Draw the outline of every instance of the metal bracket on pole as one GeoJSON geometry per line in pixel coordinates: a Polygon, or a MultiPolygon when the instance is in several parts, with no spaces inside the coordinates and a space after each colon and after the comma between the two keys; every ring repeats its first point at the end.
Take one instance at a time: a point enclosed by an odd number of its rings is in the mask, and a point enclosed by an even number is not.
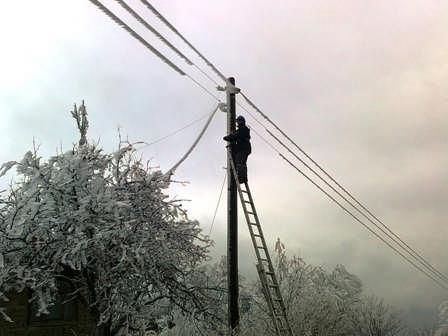
{"type": "Polygon", "coordinates": [[[233,85],[232,83],[228,82],[226,86],[225,87],[219,86],[218,86],[215,88],[219,91],[225,91],[231,94],[236,94],[240,93],[241,89],[233,85]]]}
{"type": "Polygon", "coordinates": [[[218,109],[219,107],[220,111],[227,113],[228,111],[228,105],[225,103],[222,102],[218,104],[218,109]]]}

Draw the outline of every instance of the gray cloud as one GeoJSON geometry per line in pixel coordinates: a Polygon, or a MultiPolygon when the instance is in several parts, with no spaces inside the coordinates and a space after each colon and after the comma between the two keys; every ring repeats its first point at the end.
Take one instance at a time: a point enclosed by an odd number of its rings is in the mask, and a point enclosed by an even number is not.
{"type": "MultiPolygon", "coordinates": [[[[227,74],[236,76],[239,85],[316,159],[370,206],[393,229],[443,271],[448,272],[445,261],[448,256],[444,240],[446,236],[447,166],[448,93],[447,39],[448,5],[441,1],[390,2],[328,1],[301,2],[290,0],[272,5],[269,1],[237,1],[206,4],[202,1],[160,1],[155,3],[197,46],[227,74]]],[[[109,150],[117,147],[117,125],[133,140],[152,141],[212,110],[214,102],[184,78],[178,76],[87,2],[45,0],[35,4],[8,4],[8,17],[0,21],[0,36],[8,45],[0,56],[0,116],[1,162],[16,159],[29,149],[33,136],[41,143],[43,156],[53,155],[60,143],[66,148],[76,141],[77,136],[68,112],[73,103],[86,99],[91,121],[90,137],[100,141],[109,150]]],[[[411,318],[424,316],[444,298],[444,293],[371,236],[368,232],[330,203],[254,135],[254,152],[249,159],[252,188],[267,236],[274,242],[278,235],[284,240],[290,254],[300,253],[310,262],[332,266],[341,262],[364,281],[367,292],[375,293],[408,312],[411,318]]],[[[178,171],[178,179],[191,181],[187,186],[174,185],[170,193],[192,201],[185,203],[191,214],[208,229],[224,172],[225,154],[221,138],[225,130],[224,114],[219,114],[195,153],[178,171]]],[[[142,155],[166,170],[186,150],[199,129],[194,127],[166,141],[142,150],[142,155]]],[[[253,254],[242,220],[240,258],[243,273],[253,273],[253,254]]],[[[225,212],[221,209],[212,234],[216,241],[215,254],[225,253],[225,212]]],[[[170,55],[158,40],[145,33],[148,39],[170,55]]],[[[212,89],[213,85],[196,72],[192,72],[212,89]]],[[[167,32],[152,16],[147,15],[153,24],[167,32]]],[[[146,12],[134,1],[140,13],[146,12]]],[[[178,60],[183,68],[194,71],[178,60]]],[[[251,126],[258,125],[249,118],[251,126]]]]}

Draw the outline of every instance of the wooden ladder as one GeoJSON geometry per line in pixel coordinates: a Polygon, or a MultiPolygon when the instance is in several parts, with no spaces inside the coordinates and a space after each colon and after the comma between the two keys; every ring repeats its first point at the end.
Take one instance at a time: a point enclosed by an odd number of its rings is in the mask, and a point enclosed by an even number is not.
{"type": "Polygon", "coordinates": [[[277,336],[294,336],[294,335],[288,320],[286,308],[281,294],[279,285],[262,230],[248,183],[238,183],[238,175],[232,158],[230,160],[232,172],[235,179],[240,199],[250,234],[257,260],[257,269],[265,298],[273,321],[277,336]]]}

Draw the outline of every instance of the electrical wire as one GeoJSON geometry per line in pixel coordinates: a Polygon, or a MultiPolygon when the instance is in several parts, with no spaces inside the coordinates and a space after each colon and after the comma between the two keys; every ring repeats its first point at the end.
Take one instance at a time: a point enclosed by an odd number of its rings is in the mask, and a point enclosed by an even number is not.
{"type": "Polygon", "coordinates": [[[134,10],[123,0],[115,0],[126,10],[139,22],[147,29],[155,35],[165,44],[179,56],[186,61],[186,63],[195,67],[199,71],[206,77],[216,85],[219,85],[217,81],[211,77],[208,73],[194,63],[183,53],[170,42],[156,29],[152,26],[141,16],[134,10]]]}
{"type": "MultiPolygon", "coordinates": [[[[406,243],[380,220],[366,207],[360,202],[327,172],[307,153],[265,114],[241,91],[241,95],[246,102],[265,119],[315,165],[334,183],[345,193],[357,203],[365,211],[384,227],[410,250],[416,254],[424,264],[439,275],[446,279],[444,275],[431,265],[417,252],[406,243]]],[[[219,98],[199,82],[182,70],[151,45],[116,16],[97,0],[89,0],[107,15],[115,22],[128,32],[174,70],[180,74],[186,76],[202,89],[216,100],[220,102],[219,98]]],[[[204,56],[159,12],[146,0],[141,0],[144,5],[149,9],[166,25],[188,45],[219,77],[227,83],[227,78],[204,56]]],[[[279,153],[279,155],[292,165],[283,155],[279,153]]],[[[388,245],[395,250],[389,243],[388,245]]],[[[409,255],[409,251],[405,249],[409,255]]]]}
{"type": "Polygon", "coordinates": [[[160,52],[150,44],[123,21],[119,18],[105,6],[97,0],[88,0],[91,2],[97,7],[111,19],[121,27],[127,31],[130,35],[136,39],[165,63],[169,66],[180,75],[184,76],[187,74],[172,62],[160,52]]]}
{"type": "Polygon", "coordinates": [[[317,188],[342,209],[350,216],[363,226],[370,232],[403,258],[416,269],[424,274],[433,281],[437,284],[444,289],[448,290],[448,287],[442,282],[435,278],[425,270],[418,265],[417,265],[399,250],[396,248],[389,242],[371,228],[360,219],[325,190],[311,178],[299,168],[290,161],[267,140],[252,127],[251,130],[253,130],[256,134],[262,138],[264,142],[268,144],[270,148],[274,151],[285,161],[289,164],[295,169],[317,188]]]}
{"type": "Polygon", "coordinates": [[[281,157],[301,174],[329,198],[347,213],[353,218],[384,243],[397,253],[409,263],[418,270],[424,274],[431,279],[441,287],[446,290],[448,290],[448,287],[443,283],[436,279],[431,275],[429,274],[419,266],[417,265],[411,260],[387,241],[355,215],[345,207],[319,185],[314,181],[295,165],[282,154],[278,153],[281,157]]]}
{"type": "Polygon", "coordinates": [[[142,150],[142,149],[153,145],[169,138],[192,126],[206,118],[212,114],[208,113],[197,119],[170,133],[164,136],[150,142],[151,143],[146,143],[142,146],[138,148],[138,150],[142,150]]]}
{"type": "Polygon", "coordinates": [[[352,207],[360,214],[365,218],[401,248],[414,258],[414,259],[437,275],[441,280],[447,282],[448,278],[444,274],[440,272],[431,265],[424,259],[414,252],[413,254],[406,248],[407,244],[402,243],[401,239],[396,239],[397,235],[394,234],[392,235],[382,227],[374,221],[355,205],[345,196],[334,187],[302,159],[298,156],[277,137],[270,131],[266,129],[267,132],[283,147],[306,167],[323,182],[332,190],[352,207]]]}
{"type": "Polygon", "coordinates": [[[224,178],[221,187],[217,203],[215,208],[213,217],[209,231],[209,235],[208,233],[209,237],[211,233],[212,232],[217,214],[221,200],[225,184],[227,177],[227,170],[224,175],[224,178]]]}
{"type": "Polygon", "coordinates": [[[165,174],[167,176],[174,174],[175,170],[183,163],[196,147],[197,145],[208,128],[213,118],[218,110],[220,106],[219,103],[213,110],[206,122],[200,133],[198,135],[196,139],[191,146],[187,151],[180,159],[177,163],[172,166],[165,174]]]}
{"type": "Polygon", "coordinates": [[[250,105],[266,119],[271,124],[303,154],[332,181],[352,200],[383,227],[381,227],[356,206],[348,199],[339,192],[318,173],[307,164],[277,137],[269,130],[251,113],[242,105],[237,104],[242,108],[259,124],[263,127],[265,131],[291,153],[297,159],[316,175],[321,180],[326,184],[349,204],[393,241],[417,261],[443,281],[448,282],[448,277],[433,266],[418,252],[410,246],[404,241],[366,207],[359,201],[348,191],[343,187],[314,160],[299,146],[287,135],[268,117],[243,94],[242,95],[246,102],[250,105]]]}
{"type": "MultiPolygon", "coordinates": [[[[154,47],[141,36],[137,33],[129,26],[106,7],[102,3],[97,0],[88,0],[91,2],[97,7],[111,19],[121,27],[127,31],[130,35],[136,39],[141,43],[175,71],[180,75],[185,76],[201,89],[209,95],[215,100],[222,103],[221,99],[211,91],[204,85],[190,75],[186,73],[176,65],[164,55],[154,47]]],[[[205,74],[199,67],[195,66],[198,69],[205,74]]],[[[122,0],[118,0],[122,4],[122,0]]]]}
{"type": "Polygon", "coordinates": [[[214,99],[220,103],[222,103],[222,100],[210,90],[204,85],[202,84],[198,81],[189,75],[187,74],[185,75],[192,81],[205,92],[209,95],[214,99]]]}
{"type": "Polygon", "coordinates": [[[193,62],[185,55],[178,49],[172,44],[162,35],[152,26],[146,21],[135,11],[123,0],[116,0],[123,8],[131,14],[134,18],[155,35],[172,50],[180,57],[185,60],[187,64],[192,65],[193,65],[193,62]]]}
{"type": "Polygon", "coordinates": [[[141,0],[142,3],[157,17],[173,32],[180,38],[199,56],[213,71],[216,74],[225,82],[227,83],[227,78],[216,67],[201,53],[178,31],[159,11],[146,0],[141,0]]]}

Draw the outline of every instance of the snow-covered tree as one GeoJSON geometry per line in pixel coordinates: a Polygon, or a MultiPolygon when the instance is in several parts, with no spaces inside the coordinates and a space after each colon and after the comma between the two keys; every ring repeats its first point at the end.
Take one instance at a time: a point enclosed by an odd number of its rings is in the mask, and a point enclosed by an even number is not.
{"type": "MultiPolygon", "coordinates": [[[[281,274],[280,286],[293,330],[297,335],[318,336],[332,336],[353,335],[350,320],[353,307],[359,301],[362,288],[361,282],[357,277],[350,273],[341,265],[336,266],[334,270],[329,272],[323,268],[307,264],[303,259],[296,257],[288,258],[285,252],[285,247],[278,239],[275,248],[277,274],[281,274]]],[[[244,316],[241,324],[243,335],[251,336],[270,335],[275,334],[269,312],[258,282],[254,284],[252,308],[250,312],[244,316]]]]}
{"type": "Polygon", "coordinates": [[[400,317],[399,312],[390,306],[384,303],[384,301],[372,296],[370,296],[363,299],[357,306],[353,314],[353,318],[352,322],[354,333],[355,335],[364,336],[394,336],[401,335],[404,330],[405,329],[400,317]]]}
{"type": "Polygon", "coordinates": [[[35,149],[26,153],[21,161],[5,163],[0,170],[0,176],[13,167],[17,169],[17,177],[9,190],[0,196],[0,254],[4,259],[4,265],[0,270],[0,298],[5,299],[12,290],[20,291],[28,287],[32,292],[32,300],[38,303],[38,314],[46,314],[63,285],[69,288],[64,300],[76,299],[84,303],[95,323],[94,335],[141,335],[147,330],[153,328],[161,307],[176,307],[177,311],[192,314],[193,318],[203,318],[213,314],[208,305],[214,294],[196,270],[206,258],[210,241],[202,235],[198,222],[188,218],[178,201],[169,198],[166,193],[171,179],[135,158],[133,145],[121,142],[117,152],[106,153],[96,144],[86,142],[87,121],[85,105],[72,112],[81,134],[81,141],[70,150],[44,160],[35,149]]]}
{"type": "Polygon", "coordinates": [[[439,324],[434,333],[434,336],[437,336],[448,335],[448,301],[444,301],[439,305],[438,310],[438,312],[439,324]]]}

